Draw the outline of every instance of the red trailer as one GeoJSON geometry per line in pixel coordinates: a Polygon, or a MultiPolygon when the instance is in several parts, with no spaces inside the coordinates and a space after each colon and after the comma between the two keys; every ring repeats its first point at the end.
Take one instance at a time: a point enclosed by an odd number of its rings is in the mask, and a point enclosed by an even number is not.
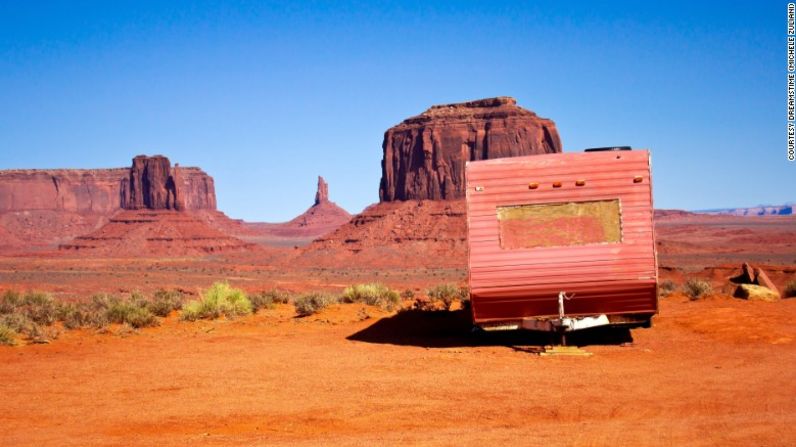
{"type": "Polygon", "coordinates": [[[468,162],[466,166],[466,189],[471,307],[474,324],[486,330],[504,330],[519,329],[568,331],[603,325],[633,325],[648,326],[657,310],[657,266],[653,222],[650,159],[648,150],[622,150],[612,148],[579,153],[559,153],[468,162]]]}

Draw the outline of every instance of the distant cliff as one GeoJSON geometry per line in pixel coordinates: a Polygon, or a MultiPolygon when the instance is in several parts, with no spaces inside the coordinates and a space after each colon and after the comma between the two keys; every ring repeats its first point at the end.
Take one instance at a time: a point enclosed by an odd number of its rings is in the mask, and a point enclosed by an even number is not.
{"type": "Polygon", "coordinates": [[[172,167],[167,157],[159,156],[139,156],[134,158],[131,168],[94,169],[0,170],[0,247],[17,247],[28,248],[66,243],[76,237],[97,230],[123,209],[137,210],[216,211],[216,200],[213,179],[199,168],[172,167]]]}
{"type": "Polygon", "coordinates": [[[714,209],[710,210],[695,211],[696,213],[705,214],[725,215],[746,216],[766,216],[789,215],[793,215],[793,209],[794,203],[787,203],[783,205],[760,205],[755,207],[739,208],[714,209]]]}
{"type": "Polygon", "coordinates": [[[171,167],[168,158],[161,156],[137,156],[130,168],[94,169],[14,170],[0,170],[0,212],[44,210],[84,213],[110,214],[121,209],[135,209],[216,210],[216,202],[213,178],[198,168],[171,167]]]}

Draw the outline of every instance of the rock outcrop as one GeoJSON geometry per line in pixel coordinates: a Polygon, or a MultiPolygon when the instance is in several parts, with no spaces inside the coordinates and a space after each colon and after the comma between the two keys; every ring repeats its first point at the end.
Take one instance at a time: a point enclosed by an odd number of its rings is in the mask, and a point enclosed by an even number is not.
{"type": "Polygon", "coordinates": [[[176,165],[172,168],[168,158],[160,155],[150,156],[139,155],[133,159],[128,178],[121,183],[121,208],[128,209],[150,209],[157,210],[161,209],[180,210],[216,210],[215,192],[213,179],[198,168],[182,168],[176,165]]]}
{"type": "Polygon", "coordinates": [[[171,167],[168,158],[161,156],[138,156],[133,159],[131,168],[92,169],[16,170],[0,170],[0,212],[42,210],[110,214],[122,209],[161,209],[216,210],[216,201],[213,179],[198,167],[171,167]]]}
{"type": "Polygon", "coordinates": [[[0,235],[0,245],[12,245],[24,247],[46,246],[66,243],[73,238],[96,230],[108,222],[111,217],[123,209],[177,210],[192,211],[215,211],[216,203],[213,179],[199,168],[171,166],[169,160],[164,156],[134,157],[131,168],[91,169],[13,170],[0,171],[0,225],[4,230],[0,235]]]}
{"type": "Polygon", "coordinates": [[[317,206],[321,204],[329,201],[328,190],[328,183],[324,180],[322,176],[318,176],[318,181],[317,190],[315,198],[314,206],[317,206]]]}
{"type": "Polygon", "coordinates": [[[244,240],[272,246],[302,246],[337,229],[348,222],[352,215],[329,199],[328,183],[319,175],[314,204],[303,213],[288,222],[278,223],[244,223],[240,230],[231,232],[244,240]]]}
{"type": "MultiPolygon", "coordinates": [[[[157,210],[124,210],[111,217],[107,223],[95,231],[77,237],[59,247],[65,253],[76,252],[98,256],[184,256],[246,251],[253,249],[253,245],[231,236],[215,226],[208,223],[204,213],[218,213],[210,211],[178,212],[163,209],[157,210]]],[[[218,219],[227,218],[219,213],[218,219]]]]}
{"type": "Polygon", "coordinates": [[[775,302],[780,300],[780,296],[779,293],[764,286],[748,284],[741,284],[736,289],[733,295],[736,297],[753,301],[775,302]]]}
{"type": "Polygon", "coordinates": [[[120,209],[120,183],[127,175],[130,169],[118,168],[116,169],[100,169],[6,170],[0,171],[0,212],[30,211],[39,210],[110,214],[120,209]]]}
{"type": "Polygon", "coordinates": [[[445,200],[456,199],[464,196],[464,167],[466,161],[561,152],[560,138],[553,121],[538,117],[535,113],[517,106],[515,99],[508,97],[497,97],[462,103],[433,106],[420,115],[408,119],[385,132],[383,146],[382,176],[379,193],[381,202],[400,200],[445,200]]]}

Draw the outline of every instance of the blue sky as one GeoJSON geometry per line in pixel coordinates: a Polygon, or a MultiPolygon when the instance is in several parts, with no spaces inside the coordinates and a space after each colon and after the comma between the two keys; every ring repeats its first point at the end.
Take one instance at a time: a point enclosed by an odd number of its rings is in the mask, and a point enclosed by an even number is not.
{"type": "Polygon", "coordinates": [[[785,161],[785,48],[786,2],[393,2],[194,2],[144,1],[58,2],[0,1],[0,168],[126,167],[135,154],[164,154],[183,165],[200,166],[215,178],[219,207],[231,217],[265,221],[286,221],[312,205],[317,174],[328,179],[332,199],[353,213],[378,200],[382,135],[388,128],[434,104],[504,95],[517,97],[519,104],[556,122],[566,152],[588,147],[619,144],[652,149],[656,208],[700,209],[775,203],[796,200],[796,164],[785,161]]]}

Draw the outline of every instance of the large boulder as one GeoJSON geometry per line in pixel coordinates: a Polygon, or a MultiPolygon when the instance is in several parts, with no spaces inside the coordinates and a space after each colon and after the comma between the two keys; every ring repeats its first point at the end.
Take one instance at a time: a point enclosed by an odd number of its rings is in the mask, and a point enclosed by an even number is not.
{"type": "Polygon", "coordinates": [[[734,293],[735,297],[746,299],[752,301],[759,301],[772,302],[779,301],[780,297],[779,293],[766,287],[757,285],[747,284],[741,284],[736,289],[734,293]]]}
{"type": "Polygon", "coordinates": [[[508,97],[497,97],[462,103],[433,106],[420,115],[408,119],[386,131],[383,143],[382,175],[379,194],[382,202],[401,200],[448,200],[464,197],[464,167],[466,161],[561,152],[561,142],[553,120],[538,117],[535,113],[517,106],[515,99],[508,97]]]}

